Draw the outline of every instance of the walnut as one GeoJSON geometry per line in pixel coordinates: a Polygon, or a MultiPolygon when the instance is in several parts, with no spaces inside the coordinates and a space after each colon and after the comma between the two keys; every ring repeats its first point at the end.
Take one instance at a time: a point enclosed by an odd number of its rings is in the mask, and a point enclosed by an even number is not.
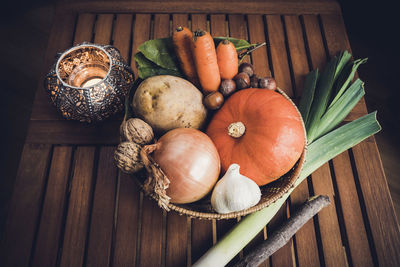
{"type": "Polygon", "coordinates": [[[114,154],[114,158],[117,166],[120,170],[126,173],[134,173],[138,171],[144,167],[144,165],[142,161],[140,156],[141,146],[135,143],[131,142],[123,142],[118,145],[118,146],[114,154]]]}
{"type": "Polygon", "coordinates": [[[122,141],[127,141],[134,142],[140,145],[143,145],[151,143],[154,137],[154,134],[152,129],[151,126],[142,120],[137,118],[132,118],[128,120],[123,122],[120,127],[120,133],[122,141]]]}

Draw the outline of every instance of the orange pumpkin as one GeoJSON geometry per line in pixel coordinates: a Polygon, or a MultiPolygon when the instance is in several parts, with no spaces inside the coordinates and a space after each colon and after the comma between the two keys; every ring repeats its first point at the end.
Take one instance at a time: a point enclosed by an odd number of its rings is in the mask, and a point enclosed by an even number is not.
{"type": "Polygon", "coordinates": [[[240,165],[241,173],[255,181],[259,185],[264,185],[277,179],[290,170],[300,157],[305,145],[305,134],[302,121],[298,112],[291,102],[277,92],[270,90],[249,88],[238,92],[232,95],[214,116],[208,126],[207,133],[216,145],[220,156],[222,168],[224,173],[233,162],[240,165]]]}

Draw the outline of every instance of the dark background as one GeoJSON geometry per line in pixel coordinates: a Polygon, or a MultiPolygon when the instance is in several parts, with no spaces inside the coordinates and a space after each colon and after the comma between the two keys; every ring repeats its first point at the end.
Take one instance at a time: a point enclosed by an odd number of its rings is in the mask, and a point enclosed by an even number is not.
{"type": "MultiPolygon", "coordinates": [[[[0,69],[1,76],[0,105],[1,133],[0,162],[0,231],[3,225],[5,208],[12,191],[13,183],[25,137],[35,90],[43,78],[41,67],[53,18],[54,9],[56,0],[40,0],[38,1],[15,1],[9,2],[7,7],[3,6],[0,18],[0,56],[1,60],[0,69]]],[[[369,57],[368,63],[360,67],[359,76],[365,82],[366,98],[367,106],[369,111],[378,110],[378,119],[384,128],[376,137],[397,214],[400,214],[400,183],[399,178],[400,168],[398,163],[400,159],[400,118],[398,110],[399,88],[398,80],[400,75],[398,65],[399,59],[397,38],[400,14],[396,14],[396,8],[388,1],[348,1],[340,0],[343,14],[354,57],[359,58],[369,57]]]]}

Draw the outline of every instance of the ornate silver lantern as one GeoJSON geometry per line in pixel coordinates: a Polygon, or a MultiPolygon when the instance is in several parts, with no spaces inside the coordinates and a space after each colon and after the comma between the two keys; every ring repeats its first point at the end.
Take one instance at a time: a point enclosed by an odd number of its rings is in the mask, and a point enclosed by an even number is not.
{"type": "Polygon", "coordinates": [[[85,122],[101,121],[119,112],[124,106],[124,99],[134,81],[134,75],[131,69],[125,62],[117,49],[110,45],[102,45],[87,43],[83,43],[67,50],[59,55],[50,72],[46,75],[45,82],[45,88],[50,96],[52,102],[65,118],[85,122]]]}

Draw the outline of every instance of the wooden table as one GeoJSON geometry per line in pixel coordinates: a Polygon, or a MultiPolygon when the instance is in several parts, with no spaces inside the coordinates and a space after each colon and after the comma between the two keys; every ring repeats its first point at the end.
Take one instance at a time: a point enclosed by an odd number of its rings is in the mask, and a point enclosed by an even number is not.
{"type": "MultiPolygon", "coordinates": [[[[171,212],[167,214],[141,193],[132,178],[119,172],[113,164],[113,152],[118,140],[120,116],[97,125],[89,125],[63,120],[51,105],[40,83],[35,99],[28,133],[16,178],[1,248],[0,266],[183,266],[190,265],[238,221],[234,220],[213,221],[193,219],[171,212]]],[[[75,44],[86,41],[115,45],[135,70],[133,56],[140,43],[152,38],[168,37],[177,25],[186,25],[194,29],[201,28],[210,30],[214,36],[229,36],[246,39],[253,43],[266,41],[268,45],[252,54],[251,60],[260,76],[272,74],[289,96],[297,100],[301,94],[305,74],[314,68],[322,68],[329,57],[344,49],[351,50],[338,4],[332,1],[299,3],[286,1],[278,3],[255,1],[225,3],[221,1],[150,2],[126,2],[86,3],[58,7],[51,33],[43,73],[47,71],[53,61],[55,54],[75,44]]],[[[265,262],[264,266],[400,266],[400,241],[399,226],[395,215],[375,140],[371,138],[343,153],[319,169],[293,192],[287,204],[276,217],[235,260],[248,252],[310,195],[323,194],[330,196],[332,204],[301,229],[291,241],[265,262]]],[[[345,120],[352,120],[367,113],[363,99],[345,120]]]]}

